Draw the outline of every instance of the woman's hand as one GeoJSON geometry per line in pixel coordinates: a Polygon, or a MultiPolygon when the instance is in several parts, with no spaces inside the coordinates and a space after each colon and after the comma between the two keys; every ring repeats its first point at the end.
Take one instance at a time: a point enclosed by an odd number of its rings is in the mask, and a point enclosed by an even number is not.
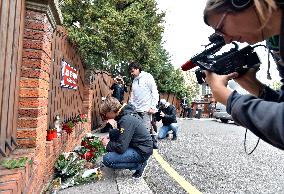
{"type": "Polygon", "coordinates": [[[149,114],[155,114],[156,112],[156,110],[152,108],[151,107],[148,111],[149,114]]]}
{"type": "Polygon", "coordinates": [[[160,114],[161,117],[165,117],[165,113],[161,111],[160,114]]]}
{"type": "Polygon", "coordinates": [[[102,144],[106,147],[108,143],[110,140],[108,136],[104,136],[102,137],[101,138],[102,144]]]}
{"type": "Polygon", "coordinates": [[[217,75],[216,73],[205,70],[206,77],[205,79],[208,84],[210,87],[214,98],[219,102],[225,105],[227,104],[227,100],[229,96],[232,92],[231,90],[227,88],[228,82],[230,80],[238,76],[238,74],[237,73],[233,73],[226,75],[217,75]]]}
{"type": "Polygon", "coordinates": [[[259,95],[259,91],[261,91],[261,90],[264,86],[256,77],[256,75],[257,69],[251,68],[243,75],[234,79],[239,85],[253,95],[257,96],[259,95]]]}

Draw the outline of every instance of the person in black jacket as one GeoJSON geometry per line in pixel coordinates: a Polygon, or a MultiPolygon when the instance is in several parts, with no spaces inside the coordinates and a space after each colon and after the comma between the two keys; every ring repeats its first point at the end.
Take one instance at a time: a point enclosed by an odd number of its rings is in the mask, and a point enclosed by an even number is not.
{"type": "Polygon", "coordinates": [[[113,90],[112,96],[119,100],[119,101],[122,105],[124,98],[124,93],[128,91],[126,86],[125,85],[125,84],[122,77],[120,76],[116,76],[118,77],[114,78],[114,82],[110,88],[112,90],[113,90]]]}
{"type": "Polygon", "coordinates": [[[176,140],[177,139],[177,135],[178,125],[176,118],[176,109],[174,105],[172,105],[164,99],[161,99],[160,102],[160,106],[159,110],[156,114],[156,118],[158,122],[159,121],[162,120],[163,126],[159,129],[158,138],[159,139],[163,139],[167,136],[169,131],[172,130],[173,132],[173,136],[172,140],[176,140]]]}
{"type": "Polygon", "coordinates": [[[184,96],[181,100],[180,105],[182,109],[181,114],[180,112],[180,117],[181,117],[185,118],[189,116],[187,114],[188,112],[188,107],[189,109],[188,105],[188,101],[186,96],[184,96]]]}
{"type": "MultiPolygon", "coordinates": [[[[282,84],[279,92],[261,82],[261,80],[256,76],[257,70],[252,68],[245,73],[240,75],[236,72],[226,75],[218,75],[213,72],[208,71],[204,71],[206,75],[206,82],[210,87],[215,100],[225,105],[227,111],[232,117],[235,123],[248,129],[263,140],[272,145],[280,149],[284,150],[284,119],[283,115],[284,109],[284,88],[283,84],[284,80],[284,7],[283,0],[217,0],[208,0],[204,12],[204,22],[212,28],[215,29],[215,33],[222,35],[226,44],[235,41],[252,45],[266,40],[268,48],[272,50],[272,55],[277,67],[282,84]],[[244,89],[251,94],[242,95],[235,90],[233,91],[227,88],[228,81],[233,79],[244,89]]],[[[237,61],[233,62],[238,65],[237,61]]]]}
{"type": "Polygon", "coordinates": [[[132,175],[134,178],[138,178],[142,176],[147,163],[148,158],[152,155],[153,151],[153,144],[151,136],[149,131],[145,126],[142,119],[135,110],[134,106],[130,104],[126,105],[126,104],[121,105],[117,98],[109,97],[102,103],[100,111],[102,115],[109,119],[115,119],[117,122],[117,129],[112,129],[109,133],[109,137],[102,137],[102,141],[106,148],[108,153],[103,156],[103,164],[109,168],[118,169],[123,169],[136,170],[134,174],[132,175]]]}

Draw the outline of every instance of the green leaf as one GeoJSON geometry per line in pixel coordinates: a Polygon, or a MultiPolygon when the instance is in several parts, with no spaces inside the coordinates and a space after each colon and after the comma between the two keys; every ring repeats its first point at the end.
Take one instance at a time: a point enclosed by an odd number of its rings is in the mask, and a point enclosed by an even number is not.
{"type": "Polygon", "coordinates": [[[28,159],[27,157],[24,157],[16,159],[11,159],[3,160],[2,162],[2,166],[6,167],[4,168],[12,169],[16,168],[25,167],[27,159],[28,159]]]}

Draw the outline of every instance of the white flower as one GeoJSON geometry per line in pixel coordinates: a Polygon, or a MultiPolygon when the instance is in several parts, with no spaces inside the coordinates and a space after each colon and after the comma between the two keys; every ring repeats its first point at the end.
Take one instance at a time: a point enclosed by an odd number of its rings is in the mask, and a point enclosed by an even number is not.
{"type": "Polygon", "coordinates": [[[85,146],[77,146],[72,150],[75,151],[79,151],[85,146]]]}
{"type": "Polygon", "coordinates": [[[84,172],[82,176],[82,178],[85,178],[91,175],[92,174],[93,174],[97,172],[97,168],[93,168],[95,169],[91,169],[84,171],[84,172]]]}
{"type": "Polygon", "coordinates": [[[86,137],[90,137],[88,138],[93,137],[93,134],[91,133],[86,133],[86,137]]]}
{"type": "Polygon", "coordinates": [[[80,28],[80,22],[78,21],[74,22],[73,21],[73,25],[77,27],[78,28],[80,28]]]}

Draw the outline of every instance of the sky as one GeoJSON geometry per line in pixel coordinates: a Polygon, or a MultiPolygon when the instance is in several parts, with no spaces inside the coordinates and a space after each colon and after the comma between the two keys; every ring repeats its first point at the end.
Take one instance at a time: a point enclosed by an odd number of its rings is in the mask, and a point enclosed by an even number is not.
{"type": "MultiPolygon", "coordinates": [[[[205,45],[209,43],[208,36],[214,32],[212,28],[206,25],[203,20],[203,10],[207,1],[205,0],[156,0],[159,9],[164,11],[166,13],[164,26],[165,30],[163,34],[164,48],[168,51],[171,56],[171,60],[173,65],[178,68],[193,56],[206,48],[201,45],[205,45]]],[[[263,47],[255,49],[259,56],[263,64],[261,66],[260,70],[257,74],[257,77],[263,82],[267,84],[271,84],[271,82],[275,80],[279,80],[278,71],[276,70],[276,66],[271,56],[271,68],[270,72],[273,80],[270,81],[266,79],[267,64],[267,53],[263,47]]],[[[244,44],[241,45],[245,46],[244,44]]]]}

